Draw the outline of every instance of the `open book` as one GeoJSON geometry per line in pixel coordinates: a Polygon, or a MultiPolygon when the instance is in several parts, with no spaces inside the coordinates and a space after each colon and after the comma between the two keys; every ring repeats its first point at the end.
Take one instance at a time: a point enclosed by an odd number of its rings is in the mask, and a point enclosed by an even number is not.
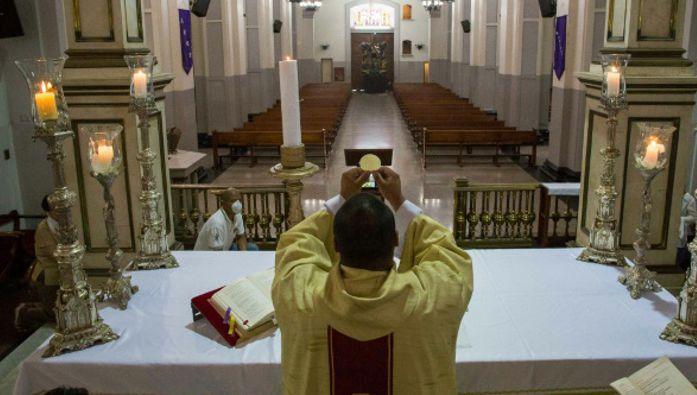
{"type": "Polygon", "coordinates": [[[611,387],[615,389],[620,395],[686,395],[697,394],[697,390],[689,381],[671,362],[668,358],[662,357],[628,377],[623,378],[612,383],[611,387]]]}
{"type": "Polygon", "coordinates": [[[222,318],[226,316],[228,308],[235,321],[235,331],[243,338],[249,337],[274,326],[274,309],[271,298],[271,289],[274,276],[274,269],[272,268],[235,281],[213,294],[209,301],[222,318]]]}

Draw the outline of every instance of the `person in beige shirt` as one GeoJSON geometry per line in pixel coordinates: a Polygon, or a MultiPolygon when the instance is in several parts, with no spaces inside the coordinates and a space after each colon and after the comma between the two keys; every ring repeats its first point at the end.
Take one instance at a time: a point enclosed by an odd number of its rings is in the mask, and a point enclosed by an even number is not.
{"type": "Polygon", "coordinates": [[[456,394],[455,353],[459,327],[473,291],[472,265],[469,256],[456,245],[450,230],[423,214],[418,207],[403,198],[399,175],[384,167],[373,173],[380,191],[393,210],[375,196],[359,192],[370,174],[358,168],[347,171],[341,178],[341,195],[327,201],[326,208],[307,218],[281,236],[276,254],[275,276],[272,288],[272,297],[282,338],[282,373],[283,389],[286,394],[456,394]],[[394,257],[401,258],[398,265],[394,257]]]}
{"type": "Polygon", "coordinates": [[[42,208],[48,216],[40,222],[35,233],[35,250],[36,260],[33,266],[31,274],[32,285],[38,297],[38,302],[24,303],[19,305],[15,312],[15,326],[20,330],[30,330],[42,325],[47,322],[55,321],[54,308],[59,287],[59,272],[58,265],[53,255],[57,245],[58,224],[55,211],[50,206],[47,195],[42,201],[42,208]]]}

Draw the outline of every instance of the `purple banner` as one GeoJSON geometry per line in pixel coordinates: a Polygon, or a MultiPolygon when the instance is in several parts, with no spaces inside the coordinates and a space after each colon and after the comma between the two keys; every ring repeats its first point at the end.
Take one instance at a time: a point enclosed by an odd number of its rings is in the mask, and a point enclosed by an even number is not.
{"type": "Polygon", "coordinates": [[[182,66],[187,75],[193,67],[193,59],[191,37],[191,17],[189,9],[179,9],[180,35],[182,62],[182,66]]]}
{"type": "Polygon", "coordinates": [[[561,78],[565,70],[566,33],[567,25],[567,16],[565,15],[556,18],[555,44],[554,57],[553,69],[558,80],[561,78]]]}

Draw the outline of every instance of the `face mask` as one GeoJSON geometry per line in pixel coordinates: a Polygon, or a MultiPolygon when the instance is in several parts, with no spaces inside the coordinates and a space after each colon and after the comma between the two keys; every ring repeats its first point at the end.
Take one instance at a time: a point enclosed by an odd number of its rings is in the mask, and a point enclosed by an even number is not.
{"type": "Polygon", "coordinates": [[[233,213],[238,214],[240,214],[241,213],[243,208],[242,203],[238,200],[233,203],[231,207],[233,213]]]}
{"type": "Polygon", "coordinates": [[[55,234],[57,234],[59,229],[59,224],[56,220],[49,216],[47,218],[47,223],[50,230],[55,234]]]}

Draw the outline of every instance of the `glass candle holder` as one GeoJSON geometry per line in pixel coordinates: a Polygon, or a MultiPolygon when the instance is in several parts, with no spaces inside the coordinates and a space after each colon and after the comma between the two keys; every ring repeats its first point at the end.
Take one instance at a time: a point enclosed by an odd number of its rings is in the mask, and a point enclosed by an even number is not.
{"type": "Polygon", "coordinates": [[[91,174],[96,177],[101,176],[118,175],[122,161],[122,156],[118,141],[122,129],[122,125],[114,124],[108,125],[89,125],[80,128],[80,132],[89,136],[89,144],[88,155],[91,174]]]}
{"type": "Polygon", "coordinates": [[[38,134],[52,134],[58,132],[71,130],[68,109],[62,87],[62,73],[65,61],[64,57],[58,58],[45,58],[27,59],[15,61],[16,65],[24,76],[30,92],[33,123],[38,134]]]}
{"type": "Polygon", "coordinates": [[[155,59],[152,53],[141,55],[126,55],[124,58],[131,72],[130,93],[131,96],[136,102],[141,101],[145,102],[154,100],[153,70],[154,68],[155,59]]]}
{"type": "Polygon", "coordinates": [[[640,140],[636,146],[634,153],[635,164],[638,169],[645,171],[660,171],[664,169],[668,161],[669,155],[666,145],[671,135],[676,129],[675,127],[663,124],[646,123],[639,124],[641,136],[640,140]]]}
{"type": "Polygon", "coordinates": [[[603,73],[602,96],[604,100],[604,104],[609,107],[624,108],[627,106],[627,89],[625,75],[626,69],[631,55],[627,54],[606,54],[601,56],[601,61],[603,73]]]}

